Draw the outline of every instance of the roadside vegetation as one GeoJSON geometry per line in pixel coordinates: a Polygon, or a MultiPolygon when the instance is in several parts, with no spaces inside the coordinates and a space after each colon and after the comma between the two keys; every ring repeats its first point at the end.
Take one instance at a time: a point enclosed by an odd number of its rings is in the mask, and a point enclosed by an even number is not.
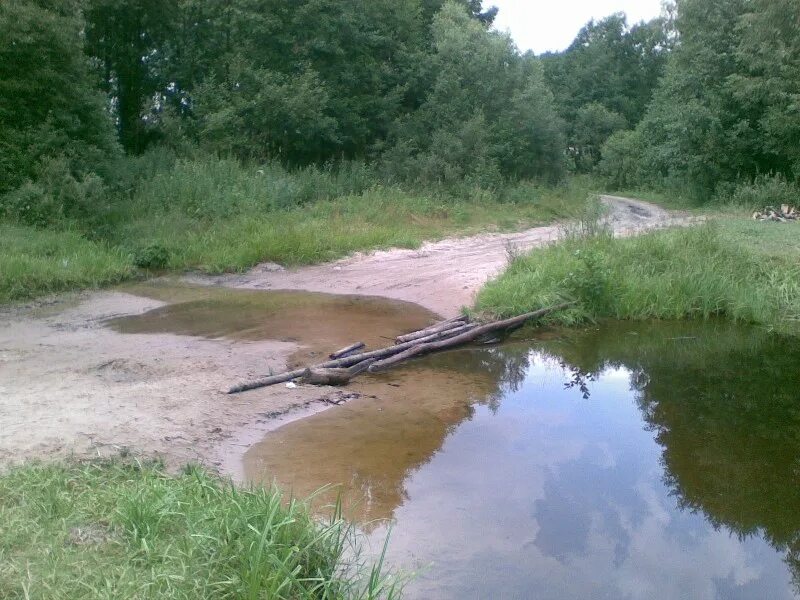
{"type": "Polygon", "coordinates": [[[524,256],[513,257],[507,269],[500,277],[486,285],[477,298],[477,309],[501,316],[518,314],[567,300],[577,300],[578,304],[572,309],[553,315],[553,322],[569,325],[605,318],[630,319],[671,319],[723,317],[738,321],[761,324],[781,330],[800,332],[800,225],[753,222],[742,217],[726,216],[692,228],[665,230],[629,238],[616,238],[601,229],[589,235],[566,235],[562,241],[524,256]]]}
{"type": "Polygon", "coordinates": [[[359,555],[357,534],[334,506],[331,517],[323,521],[311,517],[306,503],[284,497],[277,489],[240,489],[197,468],[188,468],[178,475],[167,475],[157,464],[121,459],[81,464],[30,465],[14,468],[0,475],[0,596],[6,599],[51,598],[146,598],[195,599],[211,598],[272,599],[354,599],[395,598],[399,591],[398,580],[383,574],[380,559],[369,565],[359,555]]]}
{"type": "MultiPolygon", "coordinates": [[[[328,261],[356,251],[392,247],[415,248],[426,240],[473,232],[513,230],[577,216],[596,188],[590,178],[573,178],[557,185],[531,182],[510,183],[499,189],[465,188],[457,195],[451,190],[384,185],[362,165],[350,165],[333,171],[313,167],[291,172],[278,165],[246,166],[237,161],[205,157],[167,161],[170,165],[138,180],[131,192],[104,196],[102,213],[40,224],[0,223],[0,301],[19,300],[68,289],[96,287],[166,269],[196,269],[204,272],[241,271],[265,260],[291,266],[328,261]]],[[[165,160],[163,151],[156,160],[165,160]]]]}

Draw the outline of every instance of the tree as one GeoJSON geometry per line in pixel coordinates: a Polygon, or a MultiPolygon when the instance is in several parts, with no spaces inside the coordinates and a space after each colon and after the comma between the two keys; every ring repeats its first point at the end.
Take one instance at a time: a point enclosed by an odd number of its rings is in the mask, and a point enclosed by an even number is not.
{"type": "Polygon", "coordinates": [[[49,157],[63,157],[69,170],[76,174],[88,172],[95,164],[116,151],[111,122],[83,51],[82,20],[72,3],[45,3],[52,8],[44,8],[36,2],[20,0],[0,3],[0,194],[7,192],[35,175],[39,164],[49,157]]]}
{"type": "Polygon", "coordinates": [[[791,22],[781,28],[777,24],[791,13],[797,21],[797,12],[781,12],[793,7],[738,0],[722,0],[710,3],[699,0],[684,0],[678,4],[677,25],[679,38],[666,73],[639,128],[640,152],[637,158],[643,184],[678,187],[700,199],[707,199],[717,191],[741,181],[747,182],[763,173],[778,173],[790,178],[798,176],[793,167],[797,162],[796,135],[800,130],[794,105],[797,94],[797,66],[800,62],[800,49],[791,22]]]}
{"type": "Polygon", "coordinates": [[[450,2],[442,7],[432,23],[433,52],[429,60],[433,77],[429,92],[418,110],[397,122],[392,138],[394,149],[389,155],[394,167],[403,170],[405,178],[415,171],[420,178],[441,183],[453,183],[464,178],[488,186],[498,183],[500,176],[558,178],[563,165],[563,140],[560,121],[555,113],[552,96],[547,89],[538,60],[533,58],[523,59],[507,35],[491,31],[470,16],[460,3],[450,2]]]}
{"type": "Polygon", "coordinates": [[[573,135],[570,150],[575,160],[578,171],[591,172],[600,161],[602,157],[601,150],[603,145],[615,132],[626,129],[628,125],[626,119],[598,102],[592,102],[578,109],[572,128],[573,135]]]}
{"type": "Polygon", "coordinates": [[[591,171],[600,159],[602,145],[613,132],[623,127],[636,125],[642,117],[660,78],[664,72],[667,59],[673,45],[673,37],[670,21],[664,17],[629,27],[624,13],[618,13],[597,21],[591,21],[584,26],[568,49],[561,53],[544,55],[543,60],[548,84],[554,92],[559,113],[567,123],[568,145],[578,171],[591,171]]]}
{"type": "Polygon", "coordinates": [[[730,83],[734,97],[752,117],[761,134],[758,138],[759,153],[764,158],[759,170],[776,172],[791,178],[800,178],[800,60],[800,37],[796,34],[800,26],[800,0],[756,0],[746,6],[746,11],[739,19],[737,31],[741,38],[736,52],[741,71],[731,77],[730,83]]]}
{"type": "Polygon", "coordinates": [[[127,151],[139,153],[158,135],[153,127],[148,127],[163,100],[163,95],[172,82],[170,47],[175,32],[179,11],[178,0],[89,0],[86,12],[86,25],[87,51],[99,65],[104,88],[108,95],[115,114],[120,142],[127,151]]]}

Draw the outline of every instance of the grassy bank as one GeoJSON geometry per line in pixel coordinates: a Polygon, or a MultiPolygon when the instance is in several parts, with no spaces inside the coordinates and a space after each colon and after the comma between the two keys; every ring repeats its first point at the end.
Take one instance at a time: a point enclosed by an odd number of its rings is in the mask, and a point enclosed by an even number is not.
{"type": "Polygon", "coordinates": [[[390,247],[416,247],[426,240],[479,231],[517,229],[572,216],[581,210],[594,189],[591,180],[576,178],[554,187],[522,182],[491,191],[465,185],[457,189],[416,189],[383,183],[361,165],[341,165],[335,170],[314,167],[292,172],[275,165],[248,166],[235,161],[212,158],[177,159],[160,156],[147,156],[120,164],[117,186],[104,188],[101,195],[95,187],[75,188],[75,197],[61,198],[59,188],[36,190],[36,205],[50,209],[25,212],[29,198],[7,199],[7,212],[17,209],[18,221],[35,217],[29,225],[1,225],[0,302],[29,298],[48,292],[103,285],[155,269],[196,269],[207,272],[239,271],[266,260],[286,265],[310,264],[334,259],[356,251],[390,247]]]}
{"type": "Polygon", "coordinates": [[[134,275],[135,270],[128,255],[118,249],[111,249],[106,244],[91,241],[74,231],[49,231],[14,225],[0,224],[0,303],[36,295],[78,288],[94,287],[120,281],[134,275]]]}
{"type": "Polygon", "coordinates": [[[514,259],[502,275],[485,286],[477,300],[477,309],[500,315],[518,314],[563,300],[579,300],[577,307],[554,316],[558,322],[567,325],[605,317],[624,319],[674,319],[718,316],[785,329],[796,329],[800,315],[800,224],[757,223],[740,217],[720,219],[699,227],[656,232],[633,238],[615,239],[606,234],[580,238],[566,238],[557,244],[514,259]]]}
{"type": "Polygon", "coordinates": [[[69,599],[156,598],[191,599],[208,598],[286,599],[392,598],[399,592],[377,567],[371,569],[348,563],[355,537],[351,527],[336,516],[323,523],[311,519],[303,502],[285,502],[276,490],[242,491],[199,470],[189,469],[177,477],[165,475],[157,466],[118,461],[77,465],[23,466],[0,476],[0,598],[38,598],[69,599]]]}

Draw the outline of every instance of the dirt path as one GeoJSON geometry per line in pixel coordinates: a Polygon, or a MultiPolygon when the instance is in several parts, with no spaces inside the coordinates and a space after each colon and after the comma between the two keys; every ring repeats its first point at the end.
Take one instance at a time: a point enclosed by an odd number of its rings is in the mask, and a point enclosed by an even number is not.
{"type": "MultiPolygon", "coordinates": [[[[506,264],[509,249],[525,250],[556,240],[561,232],[561,226],[553,225],[510,234],[489,234],[463,238],[453,238],[425,244],[417,250],[395,249],[352,256],[336,262],[290,270],[285,270],[274,264],[259,265],[245,274],[224,275],[219,277],[191,276],[185,280],[195,283],[254,289],[298,289],[334,293],[376,295],[417,303],[445,317],[455,316],[462,306],[471,304],[474,295],[487,280],[500,272],[506,264]]],[[[602,200],[608,208],[607,219],[617,235],[630,235],[643,230],[685,223],[691,220],[686,215],[671,212],[647,202],[604,195],[602,200]]]]}
{"type": "MultiPolygon", "coordinates": [[[[122,448],[161,455],[174,465],[194,460],[219,464],[238,438],[252,440],[259,428],[270,427],[272,417],[295,406],[323,406],[342,392],[323,388],[303,387],[288,389],[282,386],[231,397],[219,392],[224,384],[284,368],[289,357],[298,350],[298,341],[252,341],[222,337],[213,339],[172,333],[119,333],[106,326],[108,318],[146,313],[169,303],[119,290],[61,296],[48,303],[39,302],[0,310],[0,467],[31,458],[114,454],[122,448]]],[[[477,236],[430,243],[417,250],[391,250],[359,255],[333,263],[288,271],[266,265],[244,274],[213,278],[186,277],[187,282],[238,288],[289,289],[382,296],[414,302],[443,315],[452,315],[470,300],[482,283],[504,267],[508,246],[524,249],[554,240],[559,229],[552,225],[514,234],[477,236]]],[[[606,197],[614,230],[621,234],[687,222],[687,218],[640,201],[606,197]]],[[[349,323],[343,322],[343,335],[347,340],[349,323]]]]}

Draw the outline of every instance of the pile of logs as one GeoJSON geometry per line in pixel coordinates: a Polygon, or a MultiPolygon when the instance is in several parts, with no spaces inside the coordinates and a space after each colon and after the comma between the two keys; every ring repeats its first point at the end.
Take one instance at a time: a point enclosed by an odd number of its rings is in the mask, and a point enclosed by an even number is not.
{"type": "Polygon", "coordinates": [[[295,380],[316,385],[345,385],[356,375],[366,372],[377,372],[387,369],[414,357],[482,340],[495,340],[523,326],[526,322],[541,318],[552,312],[564,309],[575,303],[569,302],[502,320],[487,323],[471,322],[467,316],[461,316],[443,321],[424,329],[396,337],[394,345],[371,351],[363,351],[365,346],[361,341],[329,354],[330,360],[314,366],[301,368],[272,375],[253,381],[240,384],[230,388],[227,393],[232,394],[295,380]]]}
{"type": "Polygon", "coordinates": [[[800,219],[800,212],[793,206],[785,204],[782,204],[779,210],[773,207],[767,207],[762,211],[758,211],[754,212],[752,218],[759,221],[771,221],[780,222],[795,221],[800,219]]]}

